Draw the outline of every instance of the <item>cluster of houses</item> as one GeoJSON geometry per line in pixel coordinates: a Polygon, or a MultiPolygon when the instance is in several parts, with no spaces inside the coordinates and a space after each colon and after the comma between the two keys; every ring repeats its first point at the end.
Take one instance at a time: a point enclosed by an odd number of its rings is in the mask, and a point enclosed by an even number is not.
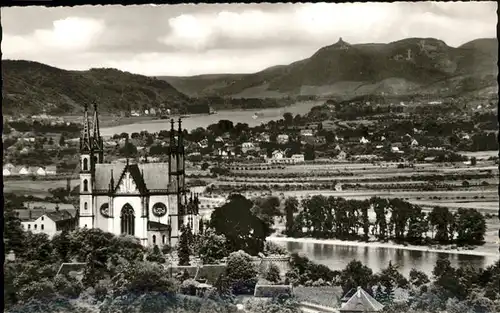
{"type": "Polygon", "coordinates": [[[3,166],[3,176],[49,176],[57,174],[56,166],[15,166],[10,163],[3,166]]]}
{"type": "Polygon", "coordinates": [[[60,125],[70,125],[71,123],[66,121],[62,118],[57,116],[54,116],[44,113],[40,114],[27,116],[22,115],[17,117],[11,116],[6,117],[4,121],[11,122],[15,122],[22,121],[24,122],[29,121],[33,122],[36,121],[40,123],[53,126],[60,125]]]}
{"type": "Polygon", "coordinates": [[[290,156],[292,157],[286,157],[287,150],[283,151],[279,150],[274,150],[271,157],[271,158],[266,159],[268,164],[297,164],[305,162],[304,155],[302,154],[294,154],[290,156]]]}

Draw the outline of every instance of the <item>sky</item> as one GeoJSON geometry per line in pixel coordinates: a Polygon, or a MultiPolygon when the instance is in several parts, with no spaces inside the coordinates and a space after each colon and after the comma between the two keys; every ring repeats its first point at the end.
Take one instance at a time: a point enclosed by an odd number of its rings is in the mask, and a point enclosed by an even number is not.
{"type": "Polygon", "coordinates": [[[3,35],[1,46],[4,59],[17,59],[30,60],[69,70],[85,70],[90,68],[109,67],[144,75],[155,76],[165,75],[182,76],[217,73],[253,73],[271,66],[287,64],[309,57],[321,47],[333,44],[341,38],[350,44],[363,43],[386,43],[410,37],[437,38],[454,47],[478,38],[496,38],[497,2],[394,2],[390,3],[355,3],[333,4],[329,3],[261,4],[205,4],[114,6],[36,7],[19,7],[1,8],[3,35]]]}

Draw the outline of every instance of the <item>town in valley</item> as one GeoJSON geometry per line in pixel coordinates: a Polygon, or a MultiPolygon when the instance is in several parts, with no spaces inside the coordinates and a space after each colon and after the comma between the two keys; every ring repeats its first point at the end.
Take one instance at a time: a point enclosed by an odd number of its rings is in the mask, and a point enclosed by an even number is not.
{"type": "Polygon", "coordinates": [[[3,73],[4,295],[6,312],[272,312],[409,312],[413,313],[500,312],[499,216],[498,69],[495,2],[457,3],[403,3],[295,4],[102,6],[102,12],[91,6],[3,8],[3,73]],[[19,21],[36,14],[44,17],[42,22],[29,21],[20,32],[19,21]],[[371,12],[357,28],[345,16],[359,19],[363,11],[371,12]],[[85,28],[76,39],[64,30],[85,28]],[[274,26],[280,36],[262,30],[274,26]],[[151,32],[138,22],[158,28],[151,32]],[[63,53],[74,54],[74,59],[63,58],[63,53]],[[454,25],[455,34],[443,25],[454,25]]]}

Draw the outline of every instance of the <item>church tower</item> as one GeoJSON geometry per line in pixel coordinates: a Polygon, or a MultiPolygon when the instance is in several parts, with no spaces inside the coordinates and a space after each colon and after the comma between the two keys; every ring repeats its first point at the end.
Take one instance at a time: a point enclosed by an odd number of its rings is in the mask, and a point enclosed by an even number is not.
{"type": "Polygon", "coordinates": [[[85,103],[84,110],[83,130],[80,139],[80,192],[79,223],[79,227],[84,228],[93,228],[94,221],[93,198],[92,193],[94,178],[95,164],[93,139],[90,134],[90,124],[88,114],[88,105],[85,103]]]}

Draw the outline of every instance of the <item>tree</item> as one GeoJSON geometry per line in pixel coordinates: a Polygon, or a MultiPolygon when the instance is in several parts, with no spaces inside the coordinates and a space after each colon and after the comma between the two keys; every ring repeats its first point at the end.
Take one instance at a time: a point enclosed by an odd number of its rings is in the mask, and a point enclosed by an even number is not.
{"type": "Polygon", "coordinates": [[[450,230],[452,225],[454,221],[453,215],[447,208],[443,207],[434,207],[432,211],[429,213],[428,218],[430,225],[436,229],[436,232],[433,238],[439,242],[447,243],[450,239],[450,230]]]}
{"type": "Polygon", "coordinates": [[[370,290],[370,286],[373,279],[373,273],[371,269],[365,266],[359,261],[355,260],[349,262],[345,269],[341,271],[340,278],[340,283],[345,294],[354,288],[360,287],[368,291],[370,290]]]}
{"type": "Polygon", "coordinates": [[[457,242],[460,244],[469,243],[467,244],[483,243],[486,231],[486,222],[484,216],[480,212],[475,209],[467,209],[459,208],[455,214],[455,218],[457,233],[457,242]]]}
{"type": "Polygon", "coordinates": [[[228,252],[226,248],[226,239],[224,235],[219,235],[215,233],[212,229],[208,229],[201,237],[200,241],[199,250],[199,254],[203,264],[213,264],[228,256],[228,252]]]}
{"type": "Polygon", "coordinates": [[[161,265],[155,263],[138,261],[125,266],[123,270],[112,279],[112,289],[115,296],[139,294],[143,294],[149,292],[174,293],[175,289],[175,284],[169,277],[167,270],[161,265]]]}
{"type": "Polygon", "coordinates": [[[120,150],[120,154],[126,157],[135,157],[137,154],[137,149],[135,145],[129,141],[128,136],[125,140],[125,144],[124,145],[120,150]]]}
{"type": "Polygon", "coordinates": [[[65,146],[66,142],[65,141],[65,135],[64,133],[62,134],[61,135],[59,139],[59,145],[61,146],[65,146]]]}
{"type": "Polygon", "coordinates": [[[24,249],[24,243],[25,233],[21,225],[21,221],[18,216],[16,212],[10,204],[9,206],[9,202],[5,201],[4,214],[4,225],[3,234],[5,247],[4,248],[4,253],[8,253],[12,250],[18,257],[24,249]]]}
{"type": "Polygon", "coordinates": [[[255,286],[257,282],[257,276],[258,272],[256,267],[251,256],[243,251],[239,250],[241,251],[234,252],[230,254],[227,260],[227,265],[225,274],[229,281],[231,285],[234,294],[245,294],[253,292],[255,286]]]}
{"type": "Polygon", "coordinates": [[[58,202],[65,203],[66,201],[66,197],[68,196],[68,192],[66,188],[62,187],[54,188],[55,189],[49,188],[48,191],[52,196],[54,200],[58,202]]]}
{"type": "Polygon", "coordinates": [[[291,234],[292,236],[292,232],[294,221],[294,213],[298,211],[298,205],[299,205],[298,201],[296,197],[288,197],[285,201],[284,208],[285,212],[286,224],[285,223],[286,230],[286,234],[290,236],[291,234]]]}
{"type": "Polygon", "coordinates": [[[227,240],[227,246],[229,251],[235,251],[242,250],[252,255],[256,255],[263,250],[265,239],[271,232],[269,225],[256,216],[252,211],[253,203],[241,195],[238,194],[229,196],[227,203],[217,208],[212,212],[210,220],[210,227],[214,229],[217,234],[223,234],[227,240]]]}
{"type": "Polygon", "coordinates": [[[50,264],[54,262],[53,246],[47,234],[43,233],[38,233],[34,234],[29,231],[24,238],[25,238],[21,255],[24,258],[28,260],[34,260],[38,261],[43,264],[50,264]]]}
{"type": "Polygon", "coordinates": [[[64,230],[60,234],[56,234],[52,239],[52,244],[56,253],[57,253],[59,257],[62,262],[68,262],[70,261],[69,254],[70,245],[71,241],[70,240],[68,231],[64,230]]]}
{"type": "Polygon", "coordinates": [[[190,239],[192,236],[191,231],[188,225],[182,225],[181,228],[181,234],[179,240],[178,253],[179,261],[179,265],[183,266],[188,265],[190,265],[190,239]]]}
{"type": "Polygon", "coordinates": [[[467,291],[462,287],[464,287],[458,278],[456,269],[452,267],[450,261],[444,256],[439,256],[439,257],[433,270],[434,281],[434,285],[446,296],[451,297],[456,297],[460,300],[466,299],[467,291]]]}
{"type": "Polygon", "coordinates": [[[361,207],[362,216],[361,220],[361,224],[363,228],[363,237],[366,242],[368,242],[369,238],[369,229],[370,223],[368,215],[369,204],[370,205],[368,201],[364,201],[360,203],[361,207]]]}
{"type": "Polygon", "coordinates": [[[151,261],[149,262],[154,262],[162,264],[166,262],[166,260],[164,256],[160,250],[158,246],[159,245],[154,245],[154,246],[151,252],[147,255],[146,260],[151,261]]]}
{"type": "Polygon", "coordinates": [[[371,205],[375,212],[376,216],[375,227],[378,239],[383,241],[387,239],[387,230],[388,232],[387,225],[386,216],[387,216],[386,212],[388,205],[387,199],[383,199],[376,197],[370,198],[371,205]]]}
{"type": "Polygon", "coordinates": [[[217,279],[214,285],[218,293],[222,298],[229,297],[232,293],[231,287],[228,279],[225,274],[221,274],[217,279]]]}
{"type": "Polygon", "coordinates": [[[425,212],[423,212],[420,206],[416,205],[412,205],[412,210],[409,217],[408,222],[408,231],[406,236],[407,240],[413,243],[421,244],[423,242],[424,236],[427,232],[429,230],[428,223],[425,212]]]}
{"type": "Polygon", "coordinates": [[[430,282],[429,278],[428,277],[424,272],[420,271],[417,270],[413,268],[410,272],[409,274],[410,282],[412,285],[418,288],[422,287],[421,286],[426,284],[430,282]]]}
{"type": "Polygon", "coordinates": [[[293,125],[293,115],[291,113],[287,112],[283,114],[283,118],[284,120],[285,126],[288,126],[286,127],[293,125]]]}
{"type": "Polygon", "coordinates": [[[472,166],[476,166],[477,165],[477,161],[476,157],[472,157],[470,160],[472,166]]]}
{"type": "Polygon", "coordinates": [[[259,198],[255,199],[254,202],[253,213],[257,216],[262,220],[266,222],[271,226],[275,223],[273,220],[275,216],[281,216],[282,214],[279,209],[280,201],[278,197],[272,196],[273,197],[259,198]]]}
{"type": "Polygon", "coordinates": [[[304,149],[304,159],[307,160],[314,160],[315,158],[315,151],[313,146],[311,145],[306,145],[304,149]]]}
{"type": "Polygon", "coordinates": [[[384,287],[385,299],[388,303],[392,302],[394,298],[394,290],[399,287],[404,288],[408,288],[408,282],[406,278],[402,274],[398,272],[396,267],[392,265],[390,261],[388,267],[382,270],[378,275],[378,279],[383,287],[384,287]]]}
{"type": "Polygon", "coordinates": [[[199,227],[198,225],[199,230],[199,234],[203,235],[204,231],[204,226],[205,224],[203,220],[200,220],[199,223],[199,227]]]}

